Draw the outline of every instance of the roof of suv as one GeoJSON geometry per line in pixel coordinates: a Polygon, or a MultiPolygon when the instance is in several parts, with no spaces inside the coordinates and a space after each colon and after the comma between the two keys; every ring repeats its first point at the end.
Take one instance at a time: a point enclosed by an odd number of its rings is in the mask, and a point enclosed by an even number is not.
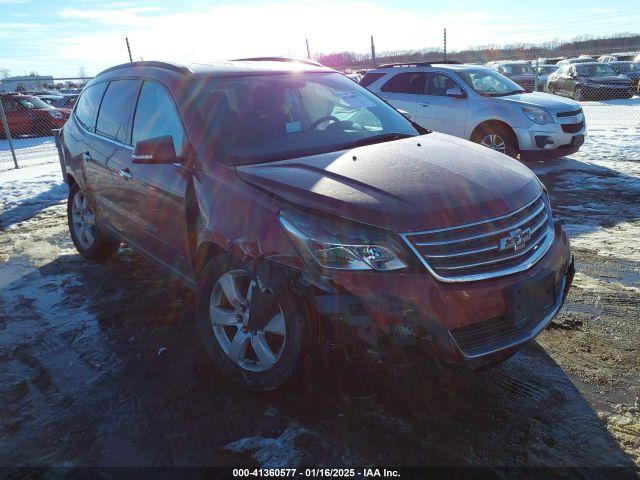
{"type": "Polygon", "coordinates": [[[404,69],[409,69],[413,70],[427,68],[433,68],[453,70],[466,70],[470,68],[488,68],[487,66],[481,65],[458,63],[435,63],[423,64],[416,64],[396,65],[392,68],[385,66],[381,66],[371,70],[366,73],[392,73],[404,69]]]}
{"type": "Polygon", "coordinates": [[[176,63],[153,61],[146,61],[126,63],[112,67],[100,72],[97,76],[112,72],[131,73],[130,69],[156,69],[194,77],[225,76],[225,77],[259,75],[274,73],[285,73],[293,71],[316,72],[333,72],[334,70],[312,61],[273,57],[241,59],[236,60],[184,65],[176,63]]]}

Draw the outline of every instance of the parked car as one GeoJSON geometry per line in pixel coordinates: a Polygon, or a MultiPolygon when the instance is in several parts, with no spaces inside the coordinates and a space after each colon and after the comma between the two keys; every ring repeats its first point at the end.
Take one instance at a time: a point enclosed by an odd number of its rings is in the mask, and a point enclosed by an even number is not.
{"type": "Polygon", "coordinates": [[[592,63],[596,61],[596,60],[590,57],[580,57],[576,58],[572,58],[561,60],[555,64],[560,67],[561,66],[574,64],[581,63],[592,63]]]}
{"type": "Polygon", "coordinates": [[[640,52],[635,51],[633,52],[616,52],[609,54],[614,57],[619,61],[634,61],[634,59],[638,56],[640,56],[640,52]]]}
{"type": "Polygon", "coordinates": [[[522,87],[525,91],[530,92],[536,90],[536,72],[533,66],[529,63],[525,61],[497,61],[487,63],[487,66],[497,71],[522,87]]]}
{"type": "Polygon", "coordinates": [[[618,73],[612,68],[611,64],[592,62],[590,63],[573,64],[563,66],[557,71],[549,76],[547,87],[549,93],[568,96],[578,101],[593,99],[602,100],[616,98],[631,98],[634,94],[634,85],[631,79],[618,73]]]}
{"type": "Polygon", "coordinates": [[[618,61],[617,57],[612,55],[603,55],[598,58],[598,62],[604,63],[608,63],[618,61]]]}
{"type": "Polygon", "coordinates": [[[544,58],[544,57],[538,59],[538,64],[543,65],[556,65],[559,61],[567,59],[564,57],[550,57],[544,58]]]}
{"type": "Polygon", "coordinates": [[[157,62],[134,62],[108,69],[90,81],[78,101],[73,115],[57,136],[69,185],[68,212],[70,235],[81,256],[100,260],[115,255],[122,240],[196,291],[196,319],[205,347],[222,371],[243,386],[259,390],[277,388],[298,371],[326,328],[351,331],[375,346],[384,338],[416,347],[447,362],[476,368],[505,360],[544,329],[561,307],[573,277],[573,262],[567,235],[553,219],[546,188],[528,168],[509,157],[466,141],[421,129],[374,95],[337,72],[313,63],[251,60],[189,67],[157,62]]]}
{"type": "Polygon", "coordinates": [[[623,75],[631,79],[634,84],[636,92],[640,92],[640,62],[620,61],[612,62],[608,64],[613,68],[616,73],[623,75]]]}
{"type": "Polygon", "coordinates": [[[47,94],[45,95],[38,95],[38,99],[39,98],[47,103],[52,106],[57,108],[61,108],[72,109],[80,94],[47,94]]]}
{"type": "MultiPolygon", "coordinates": [[[[10,133],[13,135],[52,135],[52,129],[61,128],[69,117],[71,111],[67,109],[57,108],[53,107],[42,100],[35,96],[18,94],[1,94],[0,98],[5,112],[10,133]]],[[[5,136],[4,129],[0,128],[0,135],[5,136]]]]}
{"type": "Polygon", "coordinates": [[[549,64],[540,65],[537,67],[538,79],[537,77],[536,91],[546,91],[546,88],[549,75],[557,71],[559,67],[557,65],[549,64]]]}
{"type": "Polygon", "coordinates": [[[470,140],[514,157],[519,155],[522,160],[535,160],[550,159],[576,152],[584,141],[586,130],[584,115],[579,103],[542,93],[527,93],[518,85],[496,71],[482,66],[458,64],[401,64],[393,66],[386,66],[370,71],[360,83],[386,100],[395,107],[408,113],[413,120],[425,128],[470,140]]]}

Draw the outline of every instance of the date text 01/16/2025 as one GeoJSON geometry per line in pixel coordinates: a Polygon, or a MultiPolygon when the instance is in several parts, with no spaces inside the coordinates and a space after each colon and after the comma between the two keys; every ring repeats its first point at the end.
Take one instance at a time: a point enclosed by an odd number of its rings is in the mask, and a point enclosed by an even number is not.
{"type": "Polygon", "coordinates": [[[250,477],[276,478],[289,477],[324,478],[352,478],[356,477],[371,478],[395,478],[400,477],[400,473],[396,470],[390,469],[368,468],[359,469],[349,468],[308,468],[304,469],[288,468],[267,468],[249,469],[235,468],[233,471],[233,478],[250,477]]]}

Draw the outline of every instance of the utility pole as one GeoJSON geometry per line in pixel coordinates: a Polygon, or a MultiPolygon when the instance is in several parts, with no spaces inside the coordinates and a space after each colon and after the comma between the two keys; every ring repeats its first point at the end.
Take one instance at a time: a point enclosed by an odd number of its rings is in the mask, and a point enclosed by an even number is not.
{"type": "Polygon", "coordinates": [[[372,66],[374,68],[376,68],[376,57],[374,40],[372,34],[371,36],[371,48],[372,66]]]}
{"type": "Polygon", "coordinates": [[[307,58],[310,59],[311,59],[310,52],[310,50],[308,38],[305,39],[306,44],[307,58]]]}
{"type": "Polygon", "coordinates": [[[446,28],[444,28],[444,50],[443,59],[446,63],[447,57],[447,37],[446,28]]]}
{"type": "Polygon", "coordinates": [[[128,54],[130,62],[133,62],[132,57],[130,46],[129,42],[128,37],[125,37],[127,49],[128,50],[128,54]]]}
{"type": "Polygon", "coordinates": [[[8,123],[1,100],[0,101],[0,116],[4,130],[5,134],[5,138],[7,139],[9,148],[14,162],[15,169],[19,168],[11,135],[8,123]]]}

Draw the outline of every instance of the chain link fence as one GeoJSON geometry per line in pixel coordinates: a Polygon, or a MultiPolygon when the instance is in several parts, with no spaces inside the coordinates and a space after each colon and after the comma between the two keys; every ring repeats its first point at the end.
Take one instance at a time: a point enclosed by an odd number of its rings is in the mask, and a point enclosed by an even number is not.
{"type": "MultiPolygon", "coordinates": [[[[536,90],[575,99],[581,103],[588,129],[609,129],[617,135],[637,134],[640,124],[640,45],[636,48],[627,48],[624,52],[567,50],[560,52],[545,52],[541,50],[511,50],[507,52],[495,50],[480,50],[446,55],[442,52],[418,53],[401,53],[381,55],[374,63],[370,58],[343,58],[334,55],[326,64],[349,75],[356,81],[376,64],[438,62],[444,59],[479,65],[486,65],[511,79],[527,91],[536,90]]],[[[0,80],[0,171],[59,161],[52,131],[62,126],[69,116],[81,90],[89,78],[60,78],[44,77],[42,82],[0,80]]],[[[493,87],[488,84],[482,86],[490,92],[493,87]]]]}
{"type": "Polygon", "coordinates": [[[58,155],[53,134],[55,129],[61,128],[69,117],[83,86],[89,80],[85,78],[57,78],[45,77],[39,81],[37,77],[25,78],[19,80],[9,79],[0,82],[0,171],[54,162],[58,162],[58,155]]]}

